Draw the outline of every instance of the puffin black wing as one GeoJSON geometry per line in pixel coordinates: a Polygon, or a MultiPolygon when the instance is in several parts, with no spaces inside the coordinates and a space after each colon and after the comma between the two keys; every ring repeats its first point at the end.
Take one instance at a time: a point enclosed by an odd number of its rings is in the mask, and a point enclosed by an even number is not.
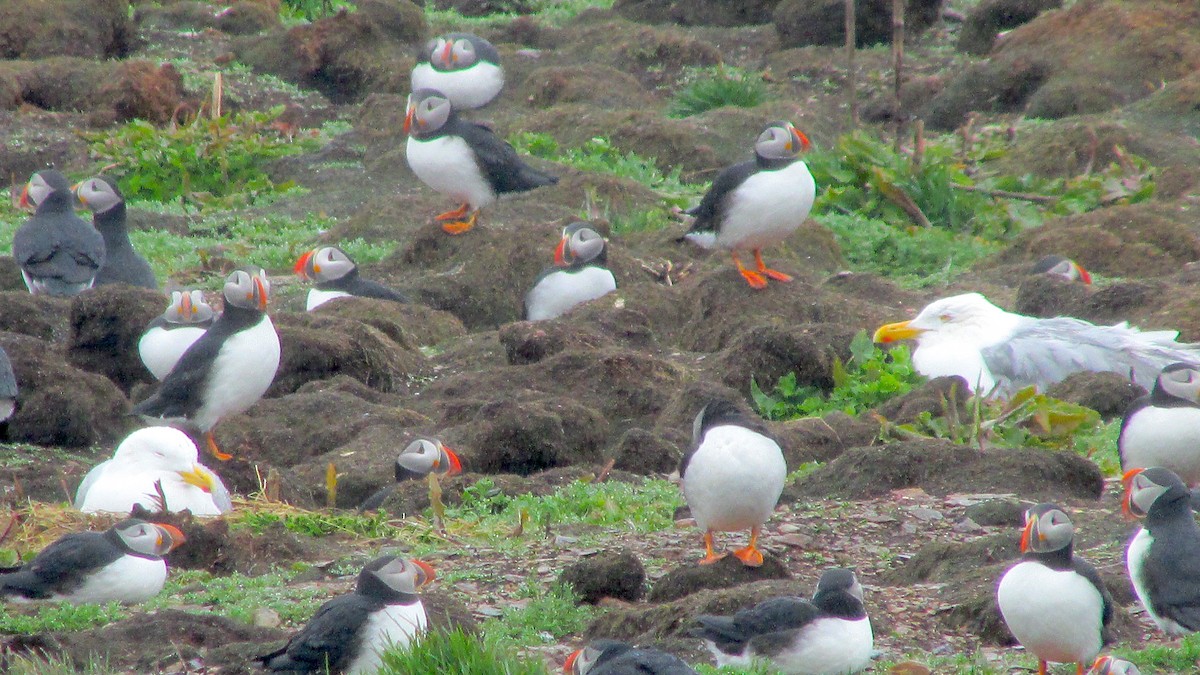
{"type": "Polygon", "coordinates": [[[760,168],[756,161],[747,161],[726,168],[717,177],[698,205],[684,212],[697,218],[688,232],[709,232],[716,231],[727,205],[727,197],[760,168]]]}
{"type": "Polygon", "coordinates": [[[597,662],[588,675],[695,675],[696,671],[680,658],[668,653],[653,649],[634,648],[624,652],[611,659],[597,662]]]}
{"type": "Polygon", "coordinates": [[[69,591],[81,581],[87,572],[98,569],[120,558],[125,553],[113,543],[103,532],[81,532],[67,535],[57,540],[41,551],[30,563],[12,572],[0,574],[0,595],[19,595],[32,599],[42,599],[50,597],[56,592],[69,591]]]}
{"type": "MultiPolygon", "coordinates": [[[[378,282],[362,278],[356,275],[354,280],[341,289],[355,296],[387,300],[402,303],[410,302],[409,298],[404,294],[378,282]]],[[[321,284],[316,287],[321,288],[321,284]]]]}
{"type": "Polygon", "coordinates": [[[702,627],[690,631],[693,636],[712,641],[722,652],[733,654],[741,653],[749,641],[757,636],[799,628],[811,622],[821,614],[820,610],[808,600],[792,597],[775,597],[762,602],[750,608],[739,611],[732,617],[703,615],[697,618],[702,627]]]}
{"type": "Polygon", "coordinates": [[[1200,548],[1191,537],[1196,536],[1188,531],[1186,535],[1178,530],[1195,531],[1195,526],[1190,512],[1180,528],[1172,527],[1172,522],[1150,532],[1156,539],[1150,550],[1150,558],[1146,562],[1143,572],[1154,611],[1161,616],[1177,623],[1190,631],[1200,631],[1200,548]],[[1175,546],[1164,546],[1168,541],[1175,546]]]}
{"type": "Polygon", "coordinates": [[[557,183],[557,177],[541,172],[526,164],[510,144],[496,136],[494,132],[482,125],[468,122],[460,122],[452,132],[460,135],[474,152],[482,172],[496,193],[519,192],[557,183]]]}
{"type": "Polygon", "coordinates": [[[274,652],[256,658],[267,671],[285,673],[314,673],[339,672],[352,661],[359,645],[359,630],[371,613],[379,608],[379,604],[357,593],[353,593],[332,599],[320,607],[307,625],[282,648],[274,652]]]}
{"type": "Polygon", "coordinates": [[[1113,617],[1113,598],[1094,566],[1087,561],[1077,556],[1072,556],[1071,567],[1075,572],[1089,581],[1092,585],[1096,587],[1101,596],[1103,605],[1102,610],[1102,638],[1103,644],[1108,644],[1113,640],[1108,629],[1113,617]]]}

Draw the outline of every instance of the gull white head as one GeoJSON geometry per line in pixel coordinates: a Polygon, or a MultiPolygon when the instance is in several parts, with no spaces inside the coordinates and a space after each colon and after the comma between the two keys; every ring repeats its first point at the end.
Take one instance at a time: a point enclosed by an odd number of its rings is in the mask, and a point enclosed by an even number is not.
{"type": "Polygon", "coordinates": [[[1001,341],[1021,317],[1007,312],[989,302],[985,297],[978,293],[969,293],[940,299],[928,305],[912,320],[884,325],[875,332],[874,342],[887,343],[907,339],[915,339],[919,344],[934,338],[952,339],[956,341],[978,347],[986,346],[1001,341]]]}
{"type": "Polygon", "coordinates": [[[113,456],[114,465],[144,471],[158,471],[177,474],[183,482],[197,487],[211,494],[216,484],[216,479],[212,472],[198,463],[198,451],[196,446],[186,434],[172,427],[156,426],[144,428],[134,432],[121,442],[113,456]]]}

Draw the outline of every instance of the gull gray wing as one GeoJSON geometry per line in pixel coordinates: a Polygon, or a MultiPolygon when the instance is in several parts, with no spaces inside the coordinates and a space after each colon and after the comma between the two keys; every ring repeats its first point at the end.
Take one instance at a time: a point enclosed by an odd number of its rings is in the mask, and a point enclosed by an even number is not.
{"type": "Polygon", "coordinates": [[[220,477],[213,473],[214,479],[214,484],[211,493],[213,501],[219,512],[223,514],[232,511],[233,507],[231,495],[227,488],[224,484],[220,477]]]}

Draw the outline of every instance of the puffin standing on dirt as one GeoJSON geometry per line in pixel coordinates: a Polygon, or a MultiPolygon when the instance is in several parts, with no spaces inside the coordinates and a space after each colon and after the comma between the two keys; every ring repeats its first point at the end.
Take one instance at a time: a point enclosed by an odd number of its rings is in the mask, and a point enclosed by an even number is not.
{"type": "Polygon", "coordinates": [[[1030,274],[1044,274],[1060,278],[1069,281],[1079,281],[1089,286],[1092,282],[1090,273],[1080,265],[1069,259],[1058,255],[1047,255],[1037,261],[1030,270],[1030,274]]]}
{"type": "Polygon", "coordinates": [[[836,568],[827,570],[822,574],[812,601],[794,597],[775,597],[740,611],[731,617],[704,615],[697,617],[700,627],[691,630],[689,634],[703,639],[719,666],[750,667],[757,659],[769,660],[774,667],[790,675],[842,675],[861,671],[869,665],[873,648],[873,632],[863,604],[863,590],[852,569],[836,568]]]}
{"type": "Polygon", "coordinates": [[[1164,368],[1157,378],[1151,393],[1133,401],[1125,412],[1118,440],[1118,448],[1122,470],[1127,471],[1134,468],[1163,467],[1172,470],[1188,485],[1200,485],[1200,366],[1186,363],[1174,363],[1164,368]]]}
{"type": "Polygon", "coordinates": [[[204,299],[202,291],[197,290],[172,291],[170,304],[164,313],[150,323],[138,343],[139,355],[143,363],[158,381],[164,379],[187,349],[205,333],[215,320],[215,311],[204,299]]]}
{"type": "Polygon", "coordinates": [[[605,267],[607,260],[607,246],[604,238],[586,222],[575,222],[565,227],[554,255],[554,266],[543,271],[534,282],[524,299],[524,320],[535,321],[556,318],[578,305],[603,296],[616,290],[616,281],[612,272],[605,267]]]}
{"type": "Polygon", "coordinates": [[[185,420],[203,434],[210,452],[219,459],[229,459],[230,455],[219,451],[211,430],[222,417],[244,411],[260,399],[273,382],[280,360],[279,336],[270,318],[265,312],[269,299],[269,282],[261,267],[235,270],[226,279],[223,291],[225,304],[222,314],[202,336],[184,353],[153,395],[135,406],[132,412],[152,422],[185,420]]]}
{"type": "Polygon", "coordinates": [[[747,547],[733,552],[746,566],[760,566],[765,558],[756,546],[761,528],[773,513],[783,488],[787,470],[781,448],[775,440],[751,427],[750,421],[735,405],[726,401],[714,401],[705,406],[694,419],[692,448],[682,457],[679,472],[683,493],[698,526],[703,530],[706,555],[699,563],[711,564],[725,556],[714,553],[713,533],[750,529],[750,538],[747,547]]]}
{"type": "Polygon", "coordinates": [[[306,311],[311,311],[317,307],[335,298],[351,296],[373,298],[405,303],[409,301],[407,296],[384,285],[361,277],[357,265],[349,255],[336,246],[326,246],[307,252],[298,259],[294,267],[296,274],[305,279],[317,282],[307,295],[306,311]]]}
{"type": "Polygon", "coordinates": [[[1047,662],[1076,663],[1078,675],[1082,675],[1110,639],[1107,629],[1113,615],[1113,601],[1094,567],[1073,553],[1074,526],[1066,513],[1053,504],[1038,504],[1027,511],[1025,527],[1021,539],[1022,560],[1004,572],[997,589],[997,604],[1007,626],[1019,643],[1039,660],[1039,675],[1047,675],[1047,662]]]}
{"type": "Polygon", "coordinates": [[[1154,467],[1145,469],[1134,469],[1124,474],[1125,492],[1123,510],[1128,517],[1145,519],[1145,523],[1128,544],[1126,554],[1127,569],[1137,596],[1154,622],[1165,632],[1182,635],[1200,630],[1200,530],[1195,521],[1191,504],[1192,495],[1180,478],[1168,469],[1154,467]]]}
{"type": "Polygon", "coordinates": [[[332,599],[320,607],[308,624],[281,649],[256,659],[268,672],[289,673],[343,673],[347,675],[375,674],[381,668],[383,651],[394,648],[405,648],[425,630],[428,622],[425,610],[417,591],[435,578],[434,570],[424,562],[385,555],[367,564],[359,575],[355,592],[332,599]]]}
{"type": "Polygon", "coordinates": [[[419,52],[417,62],[411,73],[411,86],[413,90],[430,89],[439,91],[446,95],[456,110],[465,110],[481,108],[491,102],[500,92],[504,83],[504,72],[496,49],[489,41],[470,33],[450,33],[430,40],[419,52]]]}
{"type": "Polygon", "coordinates": [[[197,445],[183,432],[173,427],[145,427],[132,433],[119,444],[112,458],[101,463],[87,473],[76,492],[75,507],[86,513],[99,512],[129,513],[137,504],[148,509],[174,513],[186,510],[197,516],[218,515],[232,510],[231,497],[224,484],[211,470],[199,463],[197,445]]]}
{"type": "Polygon", "coordinates": [[[462,473],[461,461],[455,452],[436,438],[421,438],[411,442],[397,457],[394,466],[395,482],[374,493],[359,506],[360,511],[377,509],[399,484],[410,480],[426,478],[431,474],[441,476],[453,476],[462,473]]]}
{"type": "Polygon", "coordinates": [[[15,232],[12,248],[13,256],[20,268],[26,285],[31,293],[67,297],[73,296],[92,286],[106,258],[105,241],[93,226],[75,215],[73,208],[74,196],[69,182],[61,172],[52,169],[36,172],[25,187],[19,201],[21,207],[37,206],[34,215],[15,232]]]}
{"type": "Polygon", "coordinates": [[[556,183],[559,178],[544,173],[525,164],[510,144],[497,137],[491,129],[459,118],[449,98],[441,92],[433,89],[418,89],[409,95],[404,130],[409,136],[406,148],[407,162],[418,178],[431,188],[461,202],[460,208],[434,217],[448,234],[460,234],[474,227],[480,209],[494,203],[501,193],[521,192],[556,183]]]}
{"type": "Polygon", "coordinates": [[[563,666],[563,672],[567,675],[696,675],[696,671],[680,658],[671,654],[658,650],[645,648],[636,648],[626,643],[614,640],[602,639],[592,641],[589,645],[570,654],[563,666]]]}
{"type": "Polygon", "coordinates": [[[168,572],[163,557],[186,540],[176,527],[131,518],[120,522],[104,532],[84,532],[65,535],[38,553],[32,561],[20,567],[0,569],[0,598],[20,603],[38,600],[67,601],[73,603],[142,602],[155,596],[162,590],[168,572]]]}
{"type": "Polygon", "coordinates": [[[1140,669],[1134,664],[1126,660],[1114,657],[1109,655],[1099,657],[1088,671],[1086,675],[1141,675],[1140,669]]]}
{"type": "Polygon", "coordinates": [[[792,276],[766,267],[760,252],[764,247],[780,243],[800,227],[809,214],[815,199],[815,182],[805,163],[799,159],[799,154],[811,146],[807,137],[786,120],[768,123],[754,144],[756,159],[724,168],[699,204],[686,212],[696,218],[690,230],[682,237],[706,249],[717,248],[729,250],[740,273],[753,289],[766,288],[768,278],[783,282],[791,282],[792,276]],[[756,265],[754,270],[744,267],[738,256],[738,251],[753,251],[756,265]]]}
{"type": "Polygon", "coordinates": [[[124,198],[115,182],[106,177],[100,176],[85,180],[72,187],[72,191],[82,204],[93,212],[93,226],[103,237],[106,253],[105,261],[96,275],[94,285],[121,283],[153,289],[158,289],[158,283],[153,270],[147,260],[134,249],[129,239],[126,221],[126,206],[124,198]]]}

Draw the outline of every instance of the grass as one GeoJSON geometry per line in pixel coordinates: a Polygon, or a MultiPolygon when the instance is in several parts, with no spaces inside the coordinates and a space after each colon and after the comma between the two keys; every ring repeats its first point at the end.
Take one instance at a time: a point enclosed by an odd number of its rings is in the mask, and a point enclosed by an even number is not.
{"type": "Polygon", "coordinates": [[[567,586],[556,584],[547,589],[535,576],[524,584],[518,593],[518,597],[526,601],[516,608],[505,610],[502,616],[487,620],[481,625],[481,630],[491,644],[497,647],[518,650],[534,645],[556,644],[568,636],[581,634],[598,610],[590,605],[580,604],[577,596],[567,586]]]}
{"type": "Polygon", "coordinates": [[[667,113],[669,117],[684,118],[725,106],[752,108],[762,103],[766,97],[766,88],[760,76],[737,68],[723,66],[695,71],[689,76],[690,81],[675,94],[668,107],[667,113]]]}
{"type": "Polygon", "coordinates": [[[305,624],[317,609],[328,598],[319,588],[296,583],[297,571],[275,571],[257,576],[248,576],[238,573],[222,576],[215,576],[207,572],[194,570],[174,570],[162,593],[144,605],[147,610],[176,606],[180,603],[202,608],[206,611],[252,625],[256,613],[263,609],[274,611],[285,625],[298,626],[305,624]]]}
{"type": "Polygon", "coordinates": [[[393,649],[384,654],[381,675],[407,675],[411,673],[453,673],[457,675],[546,675],[546,670],[540,664],[515,656],[509,651],[492,643],[467,634],[460,629],[451,631],[431,630],[407,649],[393,649]]]}
{"type": "Polygon", "coordinates": [[[54,631],[78,631],[105,625],[124,618],[129,614],[119,603],[73,605],[65,602],[32,605],[33,611],[29,613],[18,611],[16,605],[0,604],[0,634],[33,634],[54,631]]]}
{"type": "Polygon", "coordinates": [[[68,656],[57,656],[46,658],[30,655],[9,654],[5,656],[8,675],[108,675],[116,672],[101,660],[94,659],[81,665],[68,656]]]}

